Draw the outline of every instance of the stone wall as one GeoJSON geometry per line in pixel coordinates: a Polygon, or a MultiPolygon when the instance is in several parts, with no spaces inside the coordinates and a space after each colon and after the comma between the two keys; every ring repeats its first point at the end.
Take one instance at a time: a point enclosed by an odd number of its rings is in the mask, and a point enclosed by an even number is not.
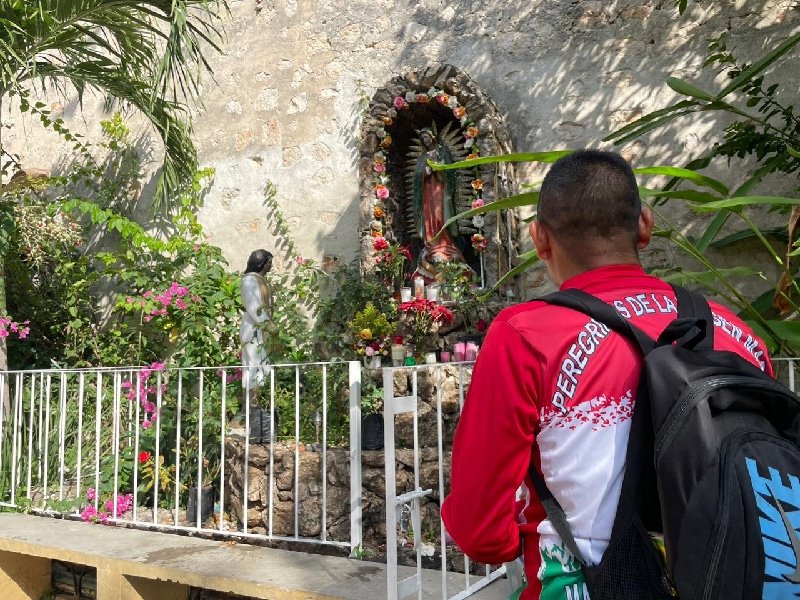
{"type": "MultiPolygon", "coordinates": [[[[308,446],[299,448],[276,442],[270,461],[270,446],[253,444],[249,447],[247,524],[249,532],[265,534],[269,531],[270,462],[272,471],[273,516],[272,533],[278,536],[294,536],[296,527],[299,537],[319,538],[322,530],[322,453],[313,451],[308,446]],[[298,518],[295,523],[295,499],[299,501],[298,518]],[[299,471],[295,481],[295,461],[299,456],[299,471]]],[[[449,366],[400,369],[394,372],[394,394],[398,396],[410,394],[412,373],[417,370],[419,457],[420,487],[435,491],[421,502],[422,535],[429,539],[439,536],[439,506],[449,487],[450,461],[452,441],[459,412],[460,387],[468,385],[471,369],[449,366]],[[442,472],[445,494],[441,494],[438,451],[437,397],[441,393],[442,431],[442,472]]],[[[326,533],[329,540],[348,541],[350,530],[350,478],[348,448],[331,448],[326,453],[326,533]]],[[[385,464],[383,451],[362,451],[362,502],[364,546],[375,548],[385,542],[385,464]]],[[[396,416],[396,481],[398,494],[414,490],[413,419],[409,414],[396,416]]],[[[230,438],[226,448],[226,505],[240,522],[244,521],[243,504],[244,442],[230,438]]]]}
{"type": "MultiPolygon", "coordinates": [[[[800,26],[797,0],[744,0],[737,2],[689,2],[687,14],[679,16],[673,0],[499,0],[473,1],[405,0],[231,0],[224,55],[209,56],[215,79],[206,78],[201,107],[196,110],[194,133],[201,164],[217,171],[200,217],[213,242],[221,246],[233,268],[243,268],[247,254],[255,247],[279,247],[263,200],[266,181],[277,184],[279,202],[301,255],[322,261],[325,256],[339,256],[345,263],[359,254],[360,178],[358,160],[363,118],[361,99],[369,101],[393,79],[443,65],[453,65],[489,97],[504,120],[514,152],[597,146],[613,130],[676,99],[663,82],[671,75],[714,90],[714,71],[701,71],[707,40],[725,31],[742,59],[752,61],[800,26]]],[[[707,113],[682,121],[620,148],[636,165],[684,163],[704,152],[716,139],[725,121],[707,113]]],[[[4,149],[20,156],[24,166],[60,170],[71,153],[70,145],[43,131],[35,118],[10,110],[6,99],[1,109],[4,149]]],[[[96,139],[103,104],[87,95],[82,112],[74,95],[64,97],[50,88],[35,93],[31,101],[44,101],[70,128],[96,139]]],[[[131,123],[149,167],[157,165],[160,151],[155,137],[134,118],[131,123]]],[[[730,171],[722,161],[716,172],[732,189],[752,172],[750,164],[730,171]]],[[[525,297],[546,283],[542,267],[529,270],[520,291],[525,297]]],[[[796,91],[800,70],[786,68],[773,76],[792,94],[796,91]]],[[[525,184],[541,179],[542,165],[521,166],[514,183],[525,184]]],[[[666,247],[657,245],[645,260],[654,265],[675,260],[666,247]]],[[[705,230],[705,216],[680,214],[690,233],[705,230]]],[[[793,182],[775,180],[773,192],[790,191],[793,182]]],[[[288,265],[289,257],[277,255],[276,270],[288,265]]],[[[144,197],[153,190],[151,178],[143,184],[144,197]]],[[[520,243],[528,243],[524,230],[519,235],[520,243]]]]}

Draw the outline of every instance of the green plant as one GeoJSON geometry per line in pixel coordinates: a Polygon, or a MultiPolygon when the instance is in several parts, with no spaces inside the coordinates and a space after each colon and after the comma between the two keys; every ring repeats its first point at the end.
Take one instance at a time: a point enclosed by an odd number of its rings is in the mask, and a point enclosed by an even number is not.
{"type": "Polygon", "coordinates": [[[326,294],[320,300],[314,334],[317,341],[317,350],[319,355],[326,358],[336,357],[346,359],[352,359],[358,357],[353,348],[350,324],[354,315],[371,302],[380,313],[391,314],[395,309],[394,302],[387,288],[376,278],[363,276],[356,263],[340,266],[327,281],[326,294]]]}
{"type": "Polygon", "coordinates": [[[380,412],[383,406],[383,390],[382,386],[378,386],[372,379],[367,378],[362,381],[361,398],[361,406],[363,414],[375,414],[380,412]]]}

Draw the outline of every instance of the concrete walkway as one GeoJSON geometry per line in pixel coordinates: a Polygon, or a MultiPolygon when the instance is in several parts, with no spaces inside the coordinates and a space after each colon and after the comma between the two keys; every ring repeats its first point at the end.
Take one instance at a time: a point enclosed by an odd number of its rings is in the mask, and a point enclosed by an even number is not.
{"type": "MultiPolygon", "coordinates": [[[[148,531],[98,525],[12,513],[0,513],[0,585],[4,600],[36,598],[50,587],[49,566],[52,559],[85,565],[97,568],[98,600],[184,600],[190,587],[237,594],[248,597],[278,600],[371,600],[386,598],[386,565],[352,559],[297,552],[148,531]]],[[[424,598],[441,599],[441,574],[437,571],[423,571],[424,598]]],[[[507,581],[500,579],[471,597],[483,600],[504,600],[507,596],[507,581]]],[[[453,596],[464,587],[464,575],[456,574],[448,578],[448,595],[453,596]]],[[[413,569],[400,567],[401,578],[413,574],[413,569]]]]}

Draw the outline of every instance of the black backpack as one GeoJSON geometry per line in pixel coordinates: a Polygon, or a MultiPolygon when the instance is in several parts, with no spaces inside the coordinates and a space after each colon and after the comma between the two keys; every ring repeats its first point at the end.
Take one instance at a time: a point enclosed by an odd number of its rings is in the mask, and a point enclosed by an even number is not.
{"type": "Polygon", "coordinates": [[[800,397],[735,353],[713,350],[714,327],[711,311],[704,298],[675,285],[679,315],[655,341],[620,315],[612,306],[587,293],[570,289],[549,295],[539,300],[580,311],[636,342],[643,354],[642,372],[632,419],[622,490],[609,544],[599,565],[587,565],[579,553],[565,516],[532,461],[529,473],[550,520],[571,553],[581,562],[592,600],[658,599],[679,597],[683,600],[800,598],[800,397]],[[667,564],[655,546],[648,532],[663,532],[667,564]]]}

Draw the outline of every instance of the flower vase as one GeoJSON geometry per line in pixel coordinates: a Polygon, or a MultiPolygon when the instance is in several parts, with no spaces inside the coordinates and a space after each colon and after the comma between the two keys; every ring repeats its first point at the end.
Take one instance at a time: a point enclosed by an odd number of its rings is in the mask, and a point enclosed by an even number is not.
{"type": "MultiPolygon", "coordinates": [[[[204,523],[213,516],[215,491],[213,486],[202,486],[199,491],[200,499],[199,509],[200,523],[204,523]]],[[[196,486],[189,486],[188,491],[187,511],[186,512],[188,523],[197,523],[198,509],[197,499],[198,497],[198,490],[196,486]]]]}
{"type": "Polygon", "coordinates": [[[375,354],[371,356],[364,356],[364,365],[366,369],[373,370],[381,368],[381,354],[375,354]]]}
{"type": "Polygon", "coordinates": [[[407,347],[404,345],[393,345],[391,348],[391,353],[392,365],[396,367],[403,365],[407,350],[407,347]]]}

